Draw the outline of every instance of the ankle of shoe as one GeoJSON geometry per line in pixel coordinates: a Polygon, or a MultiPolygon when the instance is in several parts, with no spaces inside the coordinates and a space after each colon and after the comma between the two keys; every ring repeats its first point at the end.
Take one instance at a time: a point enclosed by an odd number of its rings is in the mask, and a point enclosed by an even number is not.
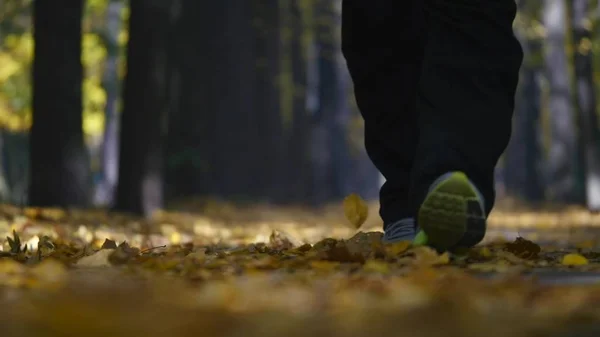
{"type": "Polygon", "coordinates": [[[386,227],[383,239],[384,243],[393,243],[403,241],[410,241],[414,240],[416,233],[415,222],[414,218],[405,218],[389,224],[386,227]]]}

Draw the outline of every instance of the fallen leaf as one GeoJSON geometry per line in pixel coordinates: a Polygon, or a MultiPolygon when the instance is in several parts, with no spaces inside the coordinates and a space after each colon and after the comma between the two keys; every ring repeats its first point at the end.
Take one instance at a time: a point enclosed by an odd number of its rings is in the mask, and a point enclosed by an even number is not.
{"type": "Polygon", "coordinates": [[[345,215],[348,220],[353,226],[355,228],[360,228],[366,220],[368,216],[368,206],[364,200],[357,194],[353,193],[346,197],[343,201],[343,206],[345,215]]]}
{"type": "Polygon", "coordinates": [[[130,245],[126,242],[121,243],[116,249],[112,250],[107,250],[110,252],[109,259],[110,263],[115,264],[123,264],[127,262],[140,254],[140,250],[137,248],[129,246],[130,245]]]}
{"type": "Polygon", "coordinates": [[[116,242],[107,238],[104,242],[101,247],[101,249],[116,249],[117,247],[117,246],[116,242]]]}
{"type": "Polygon", "coordinates": [[[575,245],[578,249],[592,249],[596,247],[597,246],[595,241],[593,240],[586,240],[581,242],[580,242],[575,245]]]}
{"type": "Polygon", "coordinates": [[[111,254],[112,254],[114,250],[110,250],[100,250],[93,254],[88,256],[83,257],[76,262],[76,265],[80,267],[101,267],[110,266],[109,258],[111,254]]]}
{"type": "Polygon", "coordinates": [[[13,238],[7,237],[9,236],[6,237],[9,244],[11,254],[12,253],[17,254],[21,253],[21,241],[19,235],[13,229],[13,238]]]}
{"type": "Polygon", "coordinates": [[[480,256],[484,258],[488,258],[492,257],[492,253],[490,249],[487,247],[482,247],[479,251],[480,256]]]}
{"type": "Polygon", "coordinates": [[[522,259],[533,259],[537,257],[541,250],[541,247],[533,242],[520,237],[518,237],[515,241],[511,243],[507,243],[505,246],[505,251],[507,251],[522,259]]]}
{"type": "Polygon", "coordinates": [[[339,262],[327,261],[311,261],[309,264],[311,268],[318,270],[324,271],[328,271],[335,270],[340,264],[339,262]]]}
{"type": "Polygon", "coordinates": [[[384,274],[388,274],[390,271],[389,265],[383,261],[375,260],[370,259],[372,260],[367,260],[363,266],[363,270],[367,271],[368,272],[374,272],[384,274]]]}
{"type": "Polygon", "coordinates": [[[51,255],[54,250],[55,250],[55,246],[54,244],[48,236],[42,236],[42,237],[38,243],[38,252],[40,260],[43,257],[51,255]]]}
{"type": "Polygon", "coordinates": [[[303,244],[299,240],[295,239],[289,234],[279,230],[273,230],[269,238],[269,245],[273,248],[279,250],[288,250],[303,244]]]}
{"type": "Polygon", "coordinates": [[[325,259],[329,261],[333,261],[345,263],[354,263],[352,262],[364,263],[365,259],[363,255],[359,252],[354,252],[350,250],[348,245],[344,242],[340,241],[335,246],[330,248],[325,251],[325,259]]]}
{"type": "Polygon", "coordinates": [[[415,254],[415,263],[419,266],[427,266],[444,265],[450,263],[450,256],[448,252],[446,252],[439,254],[433,249],[427,246],[419,246],[412,249],[411,248],[411,252],[415,254]]]}
{"type": "Polygon", "coordinates": [[[561,261],[561,264],[567,266],[575,266],[586,265],[589,263],[587,258],[579,254],[573,253],[563,256],[563,257],[561,261]]]}
{"type": "Polygon", "coordinates": [[[406,241],[402,241],[390,244],[385,245],[385,248],[389,255],[393,256],[397,256],[407,251],[411,246],[411,242],[407,240],[406,241]]]}
{"type": "Polygon", "coordinates": [[[205,248],[201,248],[185,256],[187,257],[184,257],[188,260],[203,261],[206,259],[206,250],[205,248]]]}

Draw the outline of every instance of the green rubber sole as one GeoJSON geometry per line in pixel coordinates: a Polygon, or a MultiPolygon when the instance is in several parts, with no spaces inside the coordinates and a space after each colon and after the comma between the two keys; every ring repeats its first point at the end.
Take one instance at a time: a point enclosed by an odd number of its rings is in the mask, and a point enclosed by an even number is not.
{"type": "Polygon", "coordinates": [[[463,238],[469,229],[471,224],[480,224],[482,221],[485,228],[485,218],[482,213],[480,201],[477,192],[467,177],[463,172],[453,172],[449,177],[438,184],[433,190],[429,192],[419,209],[417,217],[418,224],[424,233],[425,243],[423,239],[417,240],[439,250],[447,250],[455,247],[463,238]]]}

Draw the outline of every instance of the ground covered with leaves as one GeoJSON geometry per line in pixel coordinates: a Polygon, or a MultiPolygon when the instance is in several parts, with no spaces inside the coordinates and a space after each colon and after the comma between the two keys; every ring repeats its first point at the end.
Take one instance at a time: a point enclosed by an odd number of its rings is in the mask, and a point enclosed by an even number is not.
{"type": "Polygon", "coordinates": [[[3,336],[241,336],[380,336],[389,334],[412,336],[596,336],[600,335],[600,229],[598,216],[583,211],[563,210],[552,212],[496,212],[490,219],[490,233],[483,244],[470,250],[439,253],[427,247],[413,247],[408,241],[383,246],[377,216],[359,199],[348,198],[343,207],[332,207],[319,212],[258,206],[242,208],[220,203],[183,206],[178,212],[163,212],[148,220],[96,211],[0,207],[2,243],[0,251],[0,325],[3,336]]]}

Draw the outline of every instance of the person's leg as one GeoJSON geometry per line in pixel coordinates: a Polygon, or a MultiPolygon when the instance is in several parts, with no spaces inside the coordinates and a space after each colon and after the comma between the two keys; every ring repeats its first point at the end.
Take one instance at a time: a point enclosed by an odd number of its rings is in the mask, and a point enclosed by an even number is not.
{"type": "Polygon", "coordinates": [[[408,199],[410,177],[418,137],[417,118],[415,110],[417,85],[420,72],[424,45],[422,12],[415,6],[422,0],[382,0],[376,1],[354,0],[343,0],[342,15],[342,49],[353,81],[356,100],[365,122],[365,144],[367,152],[374,164],[386,179],[380,193],[380,214],[383,220],[387,239],[391,241],[410,239],[414,236],[413,210],[408,199]],[[395,224],[393,231],[389,230],[391,224],[395,224]]]}
{"type": "Polygon", "coordinates": [[[494,169],[510,138],[512,116],[519,69],[523,58],[521,46],[513,34],[512,25],[516,12],[515,0],[424,0],[428,19],[428,35],[423,70],[421,74],[417,107],[420,129],[418,149],[412,174],[413,182],[411,192],[418,207],[418,222],[429,238],[429,244],[443,249],[457,245],[470,247],[481,241],[485,233],[485,221],[494,204],[494,169]]]}

